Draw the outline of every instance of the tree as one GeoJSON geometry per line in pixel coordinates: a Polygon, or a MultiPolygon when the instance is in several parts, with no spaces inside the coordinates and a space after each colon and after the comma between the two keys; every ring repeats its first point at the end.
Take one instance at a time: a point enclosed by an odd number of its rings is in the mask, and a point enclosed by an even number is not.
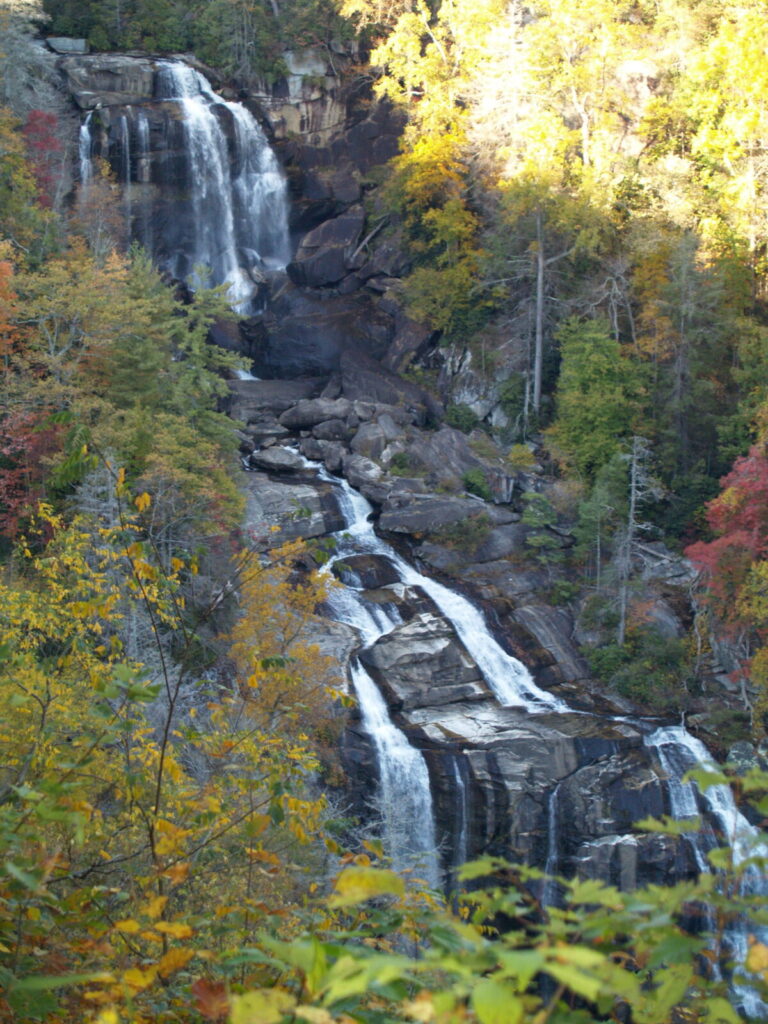
{"type": "Polygon", "coordinates": [[[631,430],[642,389],[636,365],[623,356],[620,345],[610,333],[607,321],[581,322],[575,319],[567,320],[558,333],[561,349],[561,366],[556,397],[556,420],[548,435],[566,463],[574,468],[588,480],[592,480],[599,469],[609,462],[631,430]]]}
{"type": "MultiPolygon", "coordinates": [[[[307,790],[306,779],[318,764],[308,746],[260,703],[260,694],[200,680],[189,657],[200,624],[189,617],[180,598],[184,575],[194,571],[194,563],[177,559],[168,573],[159,568],[139,523],[151,502],[145,493],[131,499],[121,471],[113,479],[119,519],[114,527],[78,520],[68,527],[45,507],[24,543],[21,584],[0,586],[0,693],[6,712],[1,725],[0,826],[4,855],[0,883],[0,999],[23,1022],[58,1011],[81,1019],[88,1006],[129,1006],[131,1014],[150,1014],[179,1000],[179,974],[195,961],[202,967],[224,944],[250,945],[255,927],[270,913],[268,890],[281,893],[275,905],[283,914],[292,890],[292,872],[280,854],[308,844],[320,830],[324,801],[307,790]],[[131,607],[143,608],[155,653],[146,664],[125,657],[131,607]],[[88,983],[89,991],[60,1004],[55,991],[75,981],[88,983]],[[42,973],[51,979],[47,985],[34,984],[42,973]]],[[[257,576],[261,570],[246,557],[239,570],[257,576]]],[[[257,645],[261,625],[250,619],[257,645]]]]}

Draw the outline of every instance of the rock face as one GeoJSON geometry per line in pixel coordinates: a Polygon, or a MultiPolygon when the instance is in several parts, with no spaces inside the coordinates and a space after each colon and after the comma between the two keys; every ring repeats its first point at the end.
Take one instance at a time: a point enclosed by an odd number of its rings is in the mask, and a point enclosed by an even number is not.
{"type": "MultiPolygon", "coordinates": [[[[462,551],[425,539],[418,548],[420,559],[441,572],[458,571],[496,618],[505,646],[534,671],[537,686],[564,693],[579,712],[532,711],[500,706],[477,664],[447,618],[420,588],[402,583],[395,564],[382,553],[344,554],[332,568],[337,578],[363,595],[371,608],[388,606],[401,621],[356,655],[380,690],[394,722],[423,754],[428,769],[444,873],[468,857],[489,853],[547,868],[552,873],[598,877],[624,887],[688,877],[697,871],[691,847],[633,829],[636,820],[672,811],[664,770],[645,739],[650,727],[630,721],[590,688],[587,668],[571,638],[575,626],[568,612],[540,600],[549,582],[545,572],[518,564],[528,529],[515,510],[459,495],[424,493],[424,481],[393,477],[383,469],[381,445],[398,444],[419,429],[400,408],[345,395],[342,382],[323,396],[312,394],[310,385],[285,387],[275,382],[233,382],[234,401],[249,411],[251,437],[266,416],[301,440],[302,453],[334,467],[377,502],[379,528],[397,537],[436,536],[482,515],[486,534],[462,551]],[[348,440],[328,441],[310,435],[334,422],[349,433],[348,440]]],[[[251,533],[265,544],[299,536],[317,537],[345,526],[334,490],[281,445],[263,441],[268,446],[248,457],[271,470],[247,475],[251,533]],[[276,537],[267,527],[268,522],[281,528],[276,537]]],[[[342,742],[355,812],[365,816],[376,789],[377,765],[373,744],[354,711],[342,742]]]]}
{"type": "MultiPolygon", "coordinates": [[[[567,874],[601,877],[625,887],[690,874],[696,869],[685,845],[633,832],[634,820],[671,811],[662,774],[638,726],[617,720],[612,708],[589,689],[570,614],[547,603],[548,573],[522,559],[531,530],[508,503],[537,480],[522,481],[487,460],[462,432],[438,425],[444,410],[432,395],[396,373],[436,343],[433,333],[403,314],[397,278],[409,270],[401,245],[385,223],[366,223],[361,202],[368,172],[396,153],[400,121],[387,106],[356,104],[340,85],[326,53],[312,52],[287,56],[288,75],[282,85],[263,89],[257,98],[279,139],[294,198],[290,221],[298,243],[285,278],[264,277],[257,262],[243,253],[241,263],[270,301],[246,323],[242,338],[220,331],[228,346],[248,353],[258,374],[297,378],[232,381],[225,407],[243,426],[239,444],[246,464],[247,532],[260,549],[285,540],[326,536],[346,525],[333,489],[303,463],[306,457],[343,476],[374,504],[380,531],[408,545],[435,574],[455,574],[485,608],[505,646],[534,671],[537,685],[568,694],[582,713],[532,713],[499,705],[454,628],[425,594],[401,583],[394,564],[378,553],[346,557],[334,572],[347,584],[366,593],[371,604],[395,605],[402,621],[359,655],[379,685],[394,719],[427,760],[445,869],[470,856],[491,852],[567,874]],[[479,472],[497,505],[463,494],[464,477],[479,472]]],[[[178,108],[158,97],[156,61],[142,58],[63,56],[61,71],[79,110],[90,112],[93,147],[134,184],[124,198],[134,222],[145,221],[171,251],[189,228],[179,213],[191,184],[182,151],[178,108]]],[[[372,746],[354,714],[343,742],[357,812],[363,814],[377,778],[372,746]]],[[[445,356],[456,395],[481,415],[492,415],[500,396],[471,376],[465,354],[445,356]]],[[[668,636],[676,635],[675,608],[660,598],[652,614],[668,636]]],[[[349,628],[330,632],[348,652],[349,628]]],[[[231,140],[236,127],[221,109],[219,116],[231,140]]]]}
{"type": "MultiPolygon", "coordinates": [[[[423,612],[378,640],[359,656],[379,685],[398,724],[425,754],[430,774],[446,869],[459,858],[490,852],[569,874],[580,871],[591,876],[607,878],[628,887],[669,878],[669,872],[678,877],[695,870],[694,863],[667,841],[633,831],[637,818],[668,812],[664,786],[644,747],[641,733],[631,725],[586,715],[548,713],[534,716],[521,710],[499,707],[472,659],[445,618],[423,612]],[[457,851],[456,809],[464,807],[466,849],[457,851]],[[552,849],[556,849],[557,867],[552,866],[552,849]]],[[[349,741],[350,752],[360,748],[349,741]]]]}

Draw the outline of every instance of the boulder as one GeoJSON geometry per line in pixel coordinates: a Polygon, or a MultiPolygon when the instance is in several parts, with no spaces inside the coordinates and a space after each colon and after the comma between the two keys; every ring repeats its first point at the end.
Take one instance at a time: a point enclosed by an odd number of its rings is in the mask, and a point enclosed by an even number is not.
{"type": "Polygon", "coordinates": [[[227,412],[232,418],[246,423],[260,420],[264,414],[278,415],[293,407],[302,399],[307,399],[317,393],[321,385],[321,380],[316,378],[300,380],[228,380],[229,395],[222,400],[223,411],[227,412]]]}
{"type": "MultiPolygon", "coordinates": [[[[305,292],[290,284],[272,302],[262,320],[263,338],[250,354],[253,359],[255,374],[266,377],[281,377],[329,375],[339,369],[344,354],[350,351],[368,354],[374,361],[385,354],[393,333],[393,317],[372,307],[369,297],[362,294],[344,295],[305,292]]],[[[347,395],[350,399],[371,397],[360,392],[347,395]]]]}
{"type": "Polygon", "coordinates": [[[412,422],[423,424],[439,418],[442,410],[438,402],[424,390],[387,370],[367,354],[359,350],[342,353],[340,364],[343,392],[351,401],[360,400],[399,406],[408,412],[412,422]]]}
{"type": "Polygon", "coordinates": [[[243,475],[246,498],[245,533],[258,548],[272,548],[289,540],[317,537],[340,530],[344,527],[344,521],[332,492],[330,485],[320,482],[315,483],[279,481],[272,480],[264,473],[252,472],[243,475]]]}
{"type": "Polygon", "coordinates": [[[456,636],[452,626],[444,618],[430,614],[420,614],[410,622],[392,629],[359,655],[361,661],[381,684],[393,712],[433,706],[441,707],[456,701],[488,700],[489,690],[478,669],[456,636]]]}
{"type": "Polygon", "coordinates": [[[335,419],[344,420],[351,410],[350,402],[344,398],[333,400],[320,398],[302,399],[294,406],[286,410],[280,417],[280,423],[284,426],[294,430],[311,428],[318,424],[335,419]]]}
{"type": "Polygon", "coordinates": [[[590,674],[588,666],[571,639],[574,628],[573,618],[567,609],[543,604],[531,604],[515,608],[513,618],[519,623],[550,653],[566,680],[571,681],[588,678],[590,674]]]}
{"type": "Polygon", "coordinates": [[[390,494],[384,503],[379,521],[379,527],[387,532],[417,535],[428,534],[480,514],[483,509],[483,504],[473,499],[447,495],[407,493],[400,492],[396,495],[390,494]]]}
{"type": "Polygon", "coordinates": [[[55,37],[51,36],[46,38],[46,43],[51,50],[55,53],[64,55],[69,54],[87,54],[89,49],[87,39],[64,37],[55,37]]]}
{"type": "Polygon", "coordinates": [[[272,440],[278,440],[286,437],[291,433],[288,429],[280,424],[274,416],[265,415],[254,420],[249,421],[247,428],[249,435],[256,441],[262,443],[272,440]]]}
{"type": "Polygon", "coordinates": [[[442,426],[438,431],[414,433],[409,445],[409,460],[422,468],[425,476],[433,485],[438,484],[461,486],[463,475],[471,470],[484,470],[484,464],[470,448],[465,434],[448,426],[442,426]]]}
{"type": "Polygon", "coordinates": [[[254,467],[276,473],[293,473],[301,471],[305,468],[304,460],[294,452],[281,446],[275,446],[253,452],[249,457],[249,463],[254,467]]]}
{"type": "Polygon", "coordinates": [[[81,110],[103,109],[112,106],[128,106],[152,100],[154,96],[155,67],[151,59],[111,54],[75,55],[64,57],[57,63],[65,78],[66,87],[81,110]]]}
{"type": "Polygon", "coordinates": [[[356,432],[350,443],[352,451],[374,460],[380,460],[383,453],[389,441],[384,430],[378,423],[368,421],[363,423],[356,432]]]}
{"type": "Polygon", "coordinates": [[[365,219],[362,207],[356,207],[335,218],[326,221],[304,236],[294,257],[287,269],[288,275],[295,284],[304,287],[322,287],[332,285],[340,281],[350,268],[350,260],[359,241],[365,219]]]}
{"type": "Polygon", "coordinates": [[[384,475],[380,466],[364,456],[356,454],[346,456],[343,460],[343,472],[351,486],[358,489],[365,484],[379,483],[384,475]]]}
{"type": "Polygon", "coordinates": [[[355,555],[346,557],[341,561],[334,562],[333,573],[341,582],[350,587],[367,590],[376,589],[399,583],[400,579],[399,573],[390,561],[383,556],[371,554],[372,555],[355,555]]]}
{"type": "Polygon", "coordinates": [[[312,433],[315,438],[327,441],[346,442],[352,437],[353,431],[343,419],[333,418],[335,419],[326,420],[316,425],[312,429],[312,433]]]}

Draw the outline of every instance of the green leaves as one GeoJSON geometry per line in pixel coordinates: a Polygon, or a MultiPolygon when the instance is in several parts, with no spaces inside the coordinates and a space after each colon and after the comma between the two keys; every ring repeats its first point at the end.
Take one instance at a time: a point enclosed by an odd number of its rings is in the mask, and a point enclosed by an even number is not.
{"type": "Polygon", "coordinates": [[[492,979],[484,979],[472,991],[471,1003],[481,1024],[521,1024],[524,1013],[524,1006],[512,986],[492,979]]]}
{"type": "Polygon", "coordinates": [[[403,878],[391,870],[368,867],[351,866],[344,869],[337,880],[334,892],[329,900],[329,905],[333,908],[349,907],[376,897],[385,896],[404,896],[405,888],[403,878]]]}

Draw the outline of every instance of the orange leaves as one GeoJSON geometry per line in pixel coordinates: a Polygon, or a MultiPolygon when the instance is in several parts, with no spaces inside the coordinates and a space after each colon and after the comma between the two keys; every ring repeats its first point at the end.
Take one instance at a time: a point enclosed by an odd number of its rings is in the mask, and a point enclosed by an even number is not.
{"type": "Polygon", "coordinates": [[[161,856],[183,852],[183,842],[190,834],[190,830],[181,828],[170,821],[159,819],[155,824],[156,839],[155,846],[156,853],[161,856]]]}
{"type": "Polygon", "coordinates": [[[224,1019],[229,1011],[229,1001],[226,987],[223,982],[215,982],[208,979],[199,979],[190,987],[195,999],[195,1006],[199,1013],[207,1020],[216,1022],[224,1019]]]}
{"type": "Polygon", "coordinates": [[[190,870],[190,864],[187,862],[182,862],[170,866],[162,872],[163,876],[170,880],[172,888],[184,882],[188,878],[190,870]]]}

